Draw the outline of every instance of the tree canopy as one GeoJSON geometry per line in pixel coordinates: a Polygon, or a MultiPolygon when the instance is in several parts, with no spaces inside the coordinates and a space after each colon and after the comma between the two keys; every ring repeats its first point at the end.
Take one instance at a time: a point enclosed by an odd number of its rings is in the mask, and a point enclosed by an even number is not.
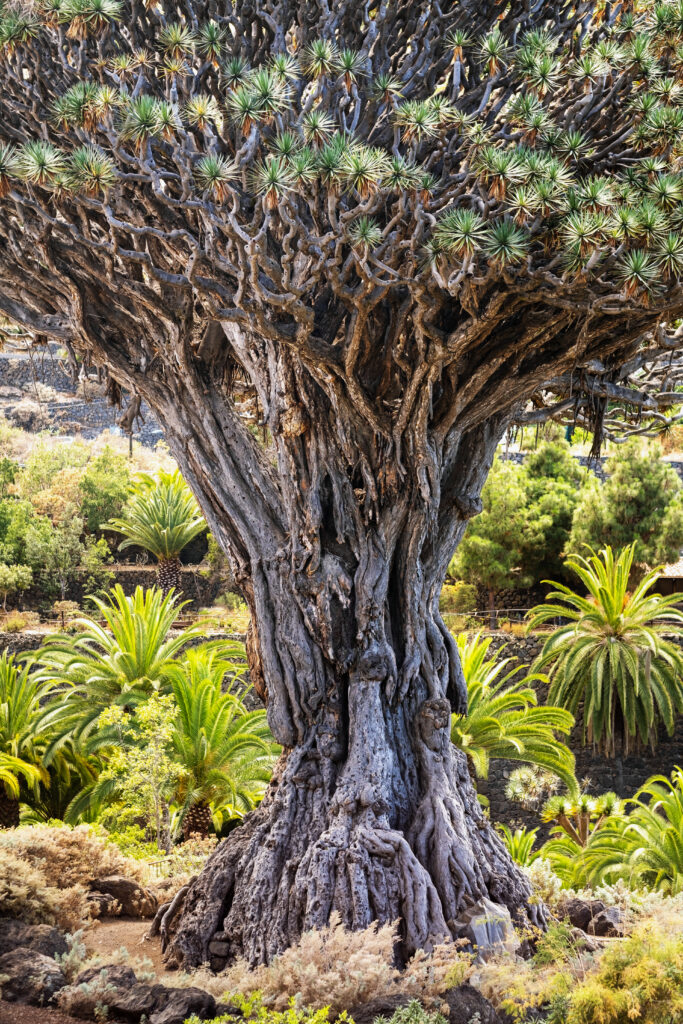
{"type": "Polygon", "coordinates": [[[680,480],[674,468],[662,461],[656,449],[643,450],[637,442],[630,442],[611,456],[606,465],[607,478],[603,485],[594,479],[587,485],[576,508],[566,549],[568,553],[582,553],[586,544],[594,549],[607,544],[615,550],[635,544],[634,562],[636,567],[652,567],[660,563],[677,562],[683,542],[683,505],[680,480]]]}

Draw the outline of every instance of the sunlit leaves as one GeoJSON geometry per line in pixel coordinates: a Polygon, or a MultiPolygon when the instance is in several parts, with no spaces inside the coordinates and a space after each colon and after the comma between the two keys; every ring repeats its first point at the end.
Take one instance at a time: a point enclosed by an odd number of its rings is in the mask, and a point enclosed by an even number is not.
{"type": "Polygon", "coordinates": [[[360,53],[352,49],[344,48],[339,53],[337,57],[336,62],[340,77],[344,84],[347,91],[351,90],[352,85],[356,83],[360,77],[366,76],[366,58],[360,53]]]}
{"type": "Polygon", "coordinates": [[[383,177],[387,170],[388,160],[383,151],[366,146],[356,146],[347,148],[342,157],[340,164],[340,170],[343,181],[349,189],[354,190],[364,199],[379,189],[383,177]]]}
{"type": "Polygon", "coordinates": [[[195,179],[200,189],[210,193],[217,202],[224,202],[230,194],[230,185],[238,175],[239,169],[235,162],[227,157],[216,155],[207,155],[198,160],[194,170],[195,179]]]}
{"type": "Polygon", "coordinates": [[[285,158],[274,156],[268,156],[254,167],[251,177],[252,185],[255,192],[264,199],[267,209],[275,210],[286,192],[292,188],[294,183],[292,172],[285,158]]]}
{"type": "Polygon", "coordinates": [[[348,231],[349,239],[354,249],[359,249],[365,256],[373,249],[379,245],[382,239],[382,231],[375,219],[367,216],[362,216],[352,223],[348,231]]]}
{"type": "Polygon", "coordinates": [[[657,279],[659,273],[656,262],[652,255],[643,249],[635,249],[625,254],[620,261],[618,271],[618,278],[622,281],[625,295],[631,298],[642,292],[647,293],[657,279]]]}
{"type": "Polygon", "coordinates": [[[337,49],[331,41],[324,39],[318,39],[312,41],[305,50],[303,56],[303,69],[307,76],[316,79],[334,74],[337,58],[337,49]]]}
{"type": "Polygon", "coordinates": [[[0,199],[8,194],[11,188],[10,176],[12,175],[15,163],[16,151],[12,145],[8,144],[0,143],[0,199]]]}
{"type": "Polygon", "coordinates": [[[41,28],[40,22],[30,13],[23,13],[12,10],[4,10],[0,7],[0,52],[4,50],[9,55],[13,54],[19,46],[28,46],[39,35],[41,28]]]}
{"type": "Polygon", "coordinates": [[[306,141],[310,144],[319,147],[326,143],[332,136],[335,131],[335,123],[332,117],[327,113],[319,109],[314,109],[303,116],[303,130],[306,141]]]}
{"type": "Polygon", "coordinates": [[[207,94],[198,94],[189,100],[185,106],[184,112],[187,123],[192,126],[204,131],[211,125],[215,125],[221,132],[223,128],[223,115],[215,98],[207,94]]]}
{"type": "Polygon", "coordinates": [[[459,258],[471,257],[486,237],[485,227],[483,219],[479,214],[469,208],[460,208],[449,211],[439,219],[434,235],[435,239],[441,250],[448,252],[459,258]]]}
{"type": "Polygon", "coordinates": [[[53,103],[53,117],[55,122],[63,127],[81,127],[90,132],[96,127],[100,108],[98,104],[99,89],[95,82],[78,82],[62,96],[53,103]]]}
{"type": "Polygon", "coordinates": [[[481,39],[479,47],[479,55],[481,60],[486,64],[489,75],[494,75],[501,67],[506,57],[508,49],[508,44],[500,29],[496,27],[488,34],[481,39]]]}
{"type": "Polygon", "coordinates": [[[249,64],[245,59],[238,55],[230,57],[222,69],[222,76],[227,86],[231,91],[246,83],[249,72],[249,64]]]}
{"type": "Polygon", "coordinates": [[[138,97],[129,101],[124,110],[120,128],[120,133],[122,140],[133,143],[138,152],[150,139],[163,137],[164,131],[164,125],[162,119],[162,104],[152,96],[147,94],[143,94],[138,97]]]}
{"type": "Polygon", "coordinates": [[[529,249],[529,235],[511,220],[506,219],[493,224],[485,231],[483,247],[490,260],[502,267],[516,264],[525,259],[529,249]]]}
{"type": "Polygon", "coordinates": [[[192,29],[180,22],[173,22],[160,30],[158,38],[159,44],[164,54],[177,60],[191,54],[197,41],[192,29]]]}
{"type": "Polygon", "coordinates": [[[432,137],[438,134],[440,123],[439,113],[432,104],[426,101],[409,101],[397,106],[394,117],[395,122],[401,130],[403,142],[420,141],[426,137],[432,137]]]}
{"type": "Polygon", "coordinates": [[[68,22],[67,37],[71,38],[80,39],[89,34],[96,34],[101,32],[110,24],[120,19],[123,8],[122,0],[63,0],[60,9],[60,20],[68,22]]]}
{"type": "Polygon", "coordinates": [[[28,143],[18,150],[13,166],[17,176],[32,185],[47,186],[53,185],[66,170],[66,164],[63,153],[50,144],[36,140],[28,143]]]}
{"type": "Polygon", "coordinates": [[[212,20],[200,27],[197,37],[197,51],[205,58],[212,63],[213,67],[218,67],[221,54],[224,47],[226,35],[225,30],[214,21],[212,20]]]}
{"type": "Polygon", "coordinates": [[[86,145],[79,148],[72,153],[69,160],[68,176],[74,188],[84,190],[89,196],[96,196],[100,193],[105,193],[114,183],[116,179],[116,172],[114,162],[99,149],[90,145],[86,145]]]}
{"type": "Polygon", "coordinates": [[[259,100],[251,88],[247,84],[238,86],[228,95],[227,106],[232,122],[240,128],[245,136],[249,135],[253,125],[264,114],[259,100]]]}
{"type": "Polygon", "coordinates": [[[683,236],[677,232],[669,232],[658,247],[656,253],[658,261],[663,270],[665,279],[670,280],[674,278],[683,279],[683,236]]]}

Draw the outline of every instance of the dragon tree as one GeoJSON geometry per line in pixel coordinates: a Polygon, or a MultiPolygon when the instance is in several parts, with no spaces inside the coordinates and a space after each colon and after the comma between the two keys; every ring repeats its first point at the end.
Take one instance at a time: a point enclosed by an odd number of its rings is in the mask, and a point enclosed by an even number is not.
{"type": "Polygon", "coordinates": [[[444,571],[472,515],[499,439],[513,422],[567,416],[600,434],[621,420],[634,432],[672,419],[680,394],[683,287],[682,145],[683,3],[387,0],[31,0],[5,0],[0,24],[0,313],[42,337],[59,341],[88,366],[106,370],[112,399],[149,402],[217,540],[227,553],[253,616],[248,642],[251,677],[267,704],[269,725],[284,751],[263,804],[214,853],[201,875],[160,924],[174,960],[193,966],[214,952],[264,961],[336,911],[350,928],[400,918],[403,953],[449,938],[461,908],[484,896],[542,924],[543,910],[528,904],[529,886],[480,812],[464,759],[449,743],[450,712],[463,710],[466,690],[455,644],[438,613],[444,571]]]}

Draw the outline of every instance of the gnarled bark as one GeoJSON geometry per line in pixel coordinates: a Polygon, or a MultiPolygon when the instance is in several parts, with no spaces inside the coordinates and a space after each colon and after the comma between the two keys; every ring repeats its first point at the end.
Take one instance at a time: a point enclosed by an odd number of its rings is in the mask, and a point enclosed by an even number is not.
{"type": "Polygon", "coordinates": [[[271,731],[286,750],[262,806],[220,845],[191,889],[171,931],[170,956],[186,966],[240,955],[253,962],[267,960],[312,927],[325,925],[334,910],[351,929],[400,919],[404,954],[449,938],[455,917],[470,902],[487,895],[523,918],[535,912],[528,907],[529,887],[481,812],[464,758],[450,744],[450,711],[466,708],[466,690],[454,642],[439,615],[438,602],[447,562],[470,517],[479,507],[477,499],[506,417],[494,416],[462,437],[452,430],[440,441],[427,427],[431,402],[428,392],[417,396],[402,459],[343,396],[333,395],[303,370],[282,359],[261,379],[272,422],[280,427],[275,439],[280,493],[263,517],[252,521],[268,491],[269,471],[257,446],[239,473],[231,465],[224,402],[210,416],[173,418],[174,399],[160,411],[169,429],[168,438],[214,529],[225,541],[254,617],[249,649],[252,674],[266,700],[271,731]],[[234,516],[241,517],[240,531],[225,533],[234,516]]]}

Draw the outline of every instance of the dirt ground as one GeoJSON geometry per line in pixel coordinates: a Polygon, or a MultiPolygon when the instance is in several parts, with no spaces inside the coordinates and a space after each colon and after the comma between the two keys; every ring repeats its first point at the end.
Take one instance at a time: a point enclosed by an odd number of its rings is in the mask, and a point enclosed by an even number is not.
{"type": "MultiPolygon", "coordinates": [[[[160,939],[156,938],[149,940],[145,938],[151,924],[151,920],[142,920],[131,918],[105,918],[96,922],[86,932],[83,939],[89,954],[99,954],[104,958],[125,946],[132,958],[146,958],[152,961],[153,967],[161,981],[171,985],[173,972],[167,970],[161,956],[160,939]]],[[[0,1024],[4,1023],[0,1017],[0,1024]]]]}
{"type": "Polygon", "coordinates": [[[0,1000],[0,1024],[84,1024],[84,1022],[63,1014],[56,1010],[22,1005],[7,1002],[0,1000]]]}
{"type": "MultiPolygon", "coordinates": [[[[152,921],[127,918],[108,918],[94,923],[83,936],[88,954],[100,954],[104,959],[125,946],[132,959],[150,959],[161,983],[172,985],[173,972],[167,970],[162,960],[159,938],[144,940],[152,921]]],[[[84,1024],[84,1022],[53,1009],[20,1005],[0,1000],[0,1024],[84,1024]]]]}

